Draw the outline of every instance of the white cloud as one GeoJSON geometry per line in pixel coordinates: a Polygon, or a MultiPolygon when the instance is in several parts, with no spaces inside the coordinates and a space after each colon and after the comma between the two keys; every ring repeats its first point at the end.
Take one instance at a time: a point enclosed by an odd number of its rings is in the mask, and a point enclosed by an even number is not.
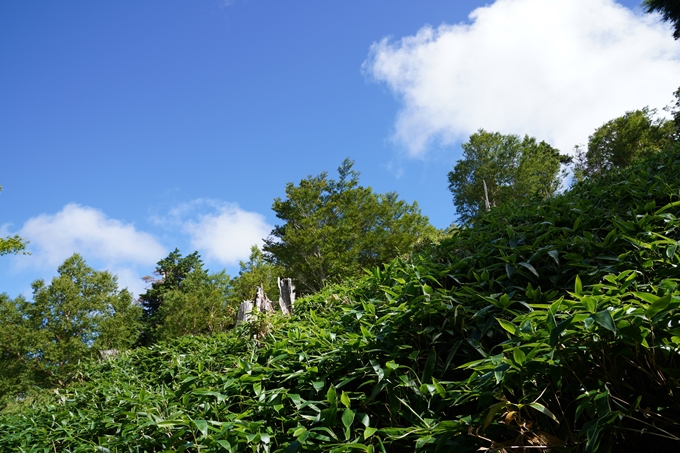
{"type": "MultiPolygon", "coordinates": [[[[142,280],[141,276],[144,275],[139,273],[137,266],[125,266],[123,265],[115,267],[104,269],[107,270],[118,278],[118,284],[119,288],[126,288],[136,297],[145,292],[150,285],[148,285],[142,280]]],[[[164,254],[155,259],[156,262],[163,258],[164,254]]]]}
{"type": "Polygon", "coordinates": [[[26,221],[18,234],[30,240],[31,258],[32,264],[47,267],[57,266],[74,253],[79,253],[86,259],[91,258],[113,265],[124,262],[147,265],[152,264],[165,255],[165,250],[152,235],[139,231],[131,224],[125,224],[118,220],[109,218],[101,211],[94,208],[71,203],[54,215],[42,214],[26,221]]]}
{"type": "Polygon", "coordinates": [[[192,246],[198,250],[207,259],[216,261],[224,265],[233,265],[248,258],[251,246],[256,245],[261,246],[263,238],[267,237],[272,229],[261,214],[244,210],[234,203],[228,203],[211,200],[197,200],[189,204],[179,206],[171,211],[172,215],[184,216],[193,209],[197,209],[203,206],[211,207],[211,212],[197,216],[197,220],[187,220],[183,222],[184,230],[189,234],[192,246]]]}
{"type": "Polygon", "coordinates": [[[173,206],[166,215],[151,217],[154,223],[169,229],[179,230],[188,235],[192,249],[198,250],[203,258],[228,266],[237,265],[239,261],[248,259],[250,252],[250,248],[254,245],[261,246],[264,238],[268,236],[273,227],[267,223],[264,216],[258,213],[243,210],[238,204],[212,199],[197,199],[190,202],[183,203],[173,206]]]}
{"type": "Polygon", "coordinates": [[[658,16],[637,14],[611,0],[497,0],[494,4],[473,10],[468,24],[445,25],[435,28],[426,25],[414,36],[405,37],[395,42],[386,38],[372,45],[369,58],[364,62],[363,70],[376,81],[384,82],[404,104],[397,116],[393,139],[405,146],[411,157],[423,156],[431,143],[452,144],[467,137],[480,128],[505,133],[528,134],[550,142],[565,152],[570,152],[574,145],[585,142],[595,128],[627,111],[647,106],[659,109],[669,103],[680,82],[680,43],[673,40],[670,26],[660,22],[658,16]]]}
{"type": "Polygon", "coordinates": [[[72,203],[67,205],[60,211],[55,214],[42,214],[27,220],[17,234],[29,240],[30,256],[17,256],[13,259],[17,269],[54,272],[63,261],[74,253],[78,253],[94,268],[108,270],[119,277],[119,287],[130,289],[135,295],[144,291],[144,285],[137,270],[139,266],[151,267],[168,252],[152,235],[137,230],[134,225],[107,217],[101,210],[72,203]]]}

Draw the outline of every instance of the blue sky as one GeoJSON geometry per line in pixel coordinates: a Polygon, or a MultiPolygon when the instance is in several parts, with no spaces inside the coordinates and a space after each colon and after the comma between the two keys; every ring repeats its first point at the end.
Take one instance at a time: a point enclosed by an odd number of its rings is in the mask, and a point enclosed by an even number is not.
{"type": "Polygon", "coordinates": [[[122,285],[142,292],[141,277],[152,273],[155,263],[176,247],[186,254],[198,249],[210,270],[224,269],[234,276],[250,248],[278,222],[270,207],[274,198],[283,196],[285,184],[326,170],[332,175],[345,157],[354,159],[362,181],[378,192],[395,191],[408,202],[416,200],[435,226],[443,229],[456,219],[446,177],[460,155],[460,143],[478,128],[537,136],[568,152],[604,121],[645,105],[662,108],[680,83],[680,45],[672,39],[669,26],[639,12],[638,1],[588,0],[501,0],[497,1],[373,0],[333,2],[240,0],[150,1],[1,2],[0,12],[0,235],[21,234],[29,239],[32,256],[0,257],[0,292],[27,293],[34,278],[50,278],[64,259],[77,251],[94,267],[118,273],[122,285]]]}

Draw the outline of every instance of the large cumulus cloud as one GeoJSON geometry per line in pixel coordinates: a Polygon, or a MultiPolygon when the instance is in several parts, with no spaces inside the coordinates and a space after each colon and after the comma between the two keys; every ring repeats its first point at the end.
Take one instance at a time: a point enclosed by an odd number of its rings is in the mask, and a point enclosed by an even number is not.
{"type": "Polygon", "coordinates": [[[432,143],[451,144],[464,139],[479,128],[507,133],[529,134],[548,141],[567,153],[577,144],[583,143],[596,127],[626,111],[647,106],[660,109],[667,104],[680,83],[680,43],[673,40],[670,27],[660,21],[658,16],[636,13],[610,0],[498,0],[491,5],[476,9],[470,14],[468,23],[422,28],[417,34],[396,40],[386,38],[374,44],[363,68],[370,77],[387,85],[402,103],[392,136],[413,156],[423,156],[432,143]]]}

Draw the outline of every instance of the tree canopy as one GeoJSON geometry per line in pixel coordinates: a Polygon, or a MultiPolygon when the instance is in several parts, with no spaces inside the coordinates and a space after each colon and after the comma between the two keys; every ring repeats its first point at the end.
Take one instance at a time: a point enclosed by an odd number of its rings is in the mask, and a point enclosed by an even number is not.
{"type": "Polygon", "coordinates": [[[184,335],[207,334],[226,329],[234,324],[236,309],[228,302],[231,292],[231,278],[223,272],[212,274],[205,270],[199,254],[195,252],[183,257],[177,248],[167,256],[157,263],[155,274],[160,278],[144,277],[152,286],[138,298],[144,311],[142,318],[145,329],[140,338],[140,344],[149,345],[160,339],[174,338],[184,335]]]}
{"type": "Polygon", "coordinates": [[[227,330],[235,324],[237,305],[229,301],[232,291],[230,278],[224,271],[217,273],[211,273],[201,268],[197,268],[188,273],[179,288],[172,289],[163,294],[163,302],[158,309],[157,324],[153,333],[158,340],[165,340],[186,335],[208,335],[227,330]]]}
{"type": "Polygon", "coordinates": [[[664,20],[672,23],[675,28],[674,34],[673,35],[676,40],[680,38],[680,3],[676,0],[644,0],[643,5],[647,13],[658,12],[661,14],[664,20]]]}
{"type": "Polygon", "coordinates": [[[251,247],[251,252],[248,261],[242,261],[239,263],[240,271],[238,276],[232,280],[232,293],[230,297],[237,303],[247,300],[254,300],[256,293],[256,287],[261,286],[268,297],[272,300],[278,299],[279,293],[277,278],[283,276],[283,270],[278,266],[267,261],[265,255],[259,247],[255,245],[251,247]]]}
{"type": "Polygon", "coordinates": [[[149,345],[155,341],[156,329],[162,322],[160,308],[164,301],[166,294],[181,287],[182,283],[193,270],[202,268],[202,263],[197,251],[183,258],[178,248],[157,263],[155,274],[160,278],[155,278],[150,276],[144,277],[145,281],[151,283],[151,287],[144,293],[139,296],[139,301],[143,310],[142,320],[144,325],[144,329],[139,341],[141,345],[149,345]]]}
{"type": "Polygon", "coordinates": [[[587,151],[578,153],[574,172],[577,179],[602,174],[614,168],[625,168],[635,160],[649,156],[667,147],[675,140],[676,128],[674,121],[659,118],[655,118],[656,110],[646,107],[642,109],[627,112],[623,115],[607,122],[601,126],[589,137],[587,151]]]}
{"type": "Polygon", "coordinates": [[[558,150],[543,141],[539,142],[535,138],[526,136],[522,139],[516,135],[504,135],[497,132],[488,132],[481,129],[470,136],[466,143],[462,144],[463,156],[449,173],[449,189],[452,193],[455,207],[461,221],[465,223],[470,221],[477,213],[484,209],[487,196],[490,206],[496,206],[511,200],[519,200],[535,195],[545,198],[554,195],[560,185],[559,171],[561,163],[569,163],[570,157],[560,154],[558,150]]]}
{"type": "Polygon", "coordinates": [[[408,253],[418,240],[436,233],[426,217],[422,215],[417,203],[409,204],[399,199],[396,193],[377,194],[369,187],[359,186],[359,173],[353,170],[354,161],[346,159],[338,169],[339,178],[335,180],[329,178],[326,172],[303,179],[298,185],[287,183],[285,191],[286,199],[275,198],[273,209],[283,224],[277,225],[265,241],[264,249],[268,260],[282,267],[289,277],[293,278],[297,287],[307,292],[317,291],[326,284],[361,275],[363,268],[370,268],[383,264],[401,253],[408,253]]]}
{"type": "Polygon", "coordinates": [[[0,355],[0,397],[26,390],[32,386],[47,387],[68,380],[76,369],[80,360],[91,356],[98,351],[114,349],[121,350],[130,348],[136,340],[140,330],[139,317],[142,311],[133,301],[131,294],[125,289],[119,291],[116,277],[105,271],[97,271],[88,266],[80,255],[75,254],[58,267],[58,274],[48,286],[42,279],[33,283],[33,300],[29,301],[20,295],[14,301],[5,294],[0,295],[0,355]]]}

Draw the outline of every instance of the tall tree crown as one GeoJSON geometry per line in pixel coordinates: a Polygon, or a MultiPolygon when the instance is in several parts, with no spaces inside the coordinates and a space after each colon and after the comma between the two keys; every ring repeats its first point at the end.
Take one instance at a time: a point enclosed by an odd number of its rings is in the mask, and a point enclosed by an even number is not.
{"type": "Polygon", "coordinates": [[[396,193],[375,194],[371,188],[359,186],[359,173],[353,170],[354,161],[346,159],[338,169],[338,180],[329,179],[327,172],[305,178],[297,185],[289,182],[286,186],[286,199],[275,198],[273,209],[284,223],[276,226],[265,242],[264,250],[268,260],[282,267],[286,273],[296,281],[296,286],[304,291],[311,292],[319,290],[326,284],[362,274],[362,268],[369,268],[383,264],[401,253],[408,253],[418,240],[435,233],[427,218],[421,215],[417,203],[409,204],[399,200],[396,193]]]}
{"type": "Polygon", "coordinates": [[[497,132],[490,132],[480,129],[463,144],[463,156],[449,173],[449,189],[453,196],[455,207],[461,221],[468,222],[478,213],[485,209],[487,199],[490,206],[495,206],[511,200],[520,200],[531,196],[550,197],[558,190],[560,183],[559,174],[560,164],[570,162],[570,157],[560,154],[558,150],[543,141],[539,142],[533,137],[526,136],[522,139],[516,135],[504,135],[497,132]]]}

